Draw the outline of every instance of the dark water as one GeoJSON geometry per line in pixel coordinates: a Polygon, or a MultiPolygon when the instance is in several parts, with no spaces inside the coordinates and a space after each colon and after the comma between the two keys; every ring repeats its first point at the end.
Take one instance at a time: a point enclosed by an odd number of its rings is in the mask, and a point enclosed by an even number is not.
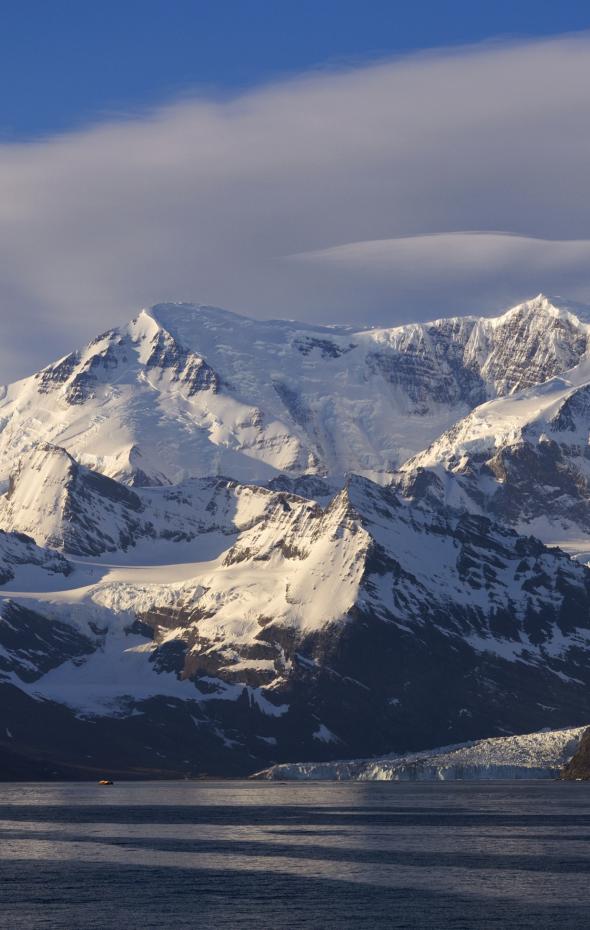
{"type": "Polygon", "coordinates": [[[150,930],[256,928],[260,930],[414,928],[425,930],[590,928],[590,785],[549,783],[395,784],[390,783],[294,784],[227,782],[223,783],[136,783],[102,787],[86,784],[0,785],[0,925],[3,930],[90,930],[150,930]]]}

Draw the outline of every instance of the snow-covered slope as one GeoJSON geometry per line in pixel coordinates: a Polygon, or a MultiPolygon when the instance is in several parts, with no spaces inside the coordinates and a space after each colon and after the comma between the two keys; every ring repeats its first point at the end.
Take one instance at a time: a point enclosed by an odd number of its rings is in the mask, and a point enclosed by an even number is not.
{"type": "Polygon", "coordinates": [[[590,362],[585,358],[578,366],[542,384],[481,405],[439,438],[425,451],[413,458],[401,468],[401,485],[409,496],[437,501],[491,515],[525,532],[533,532],[546,542],[563,546],[572,552],[590,555],[590,544],[584,539],[590,532],[590,362]]]}
{"type": "Polygon", "coordinates": [[[37,546],[32,538],[22,533],[0,531],[0,585],[4,585],[14,578],[16,568],[20,566],[29,566],[41,569],[42,573],[56,574],[60,576],[68,575],[72,567],[66,559],[55,551],[37,546]]]}
{"type": "MultiPolygon", "coordinates": [[[[357,476],[324,507],[294,495],[255,488],[265,505],[254,518],[239,524],[207,561],[198,561],[202,535],[195,540],[193,562],[184,547],[182,564],[148,564],[150,540],[140,543],[143,564],[80,561],[61,591],[41,580],[24,592],[15,580],[0,611],[9,610],[10,628],[44,629],[48,656],[40,648],[38,667],[29,656],[24,677],[19,662],[6,666],[4,680],[43,715],[57,707],[94,727],[97,720],[125,721],[129,742],[139,739],[136,718],[152,722],[138,749],[159,742],[158,714],[183,733],[173,756],[195,764],[207,738],[217,767],[238,755],[240,771],[251,771],[270,760],[371,754],[436,745],[510,731],[590,720],[590,571],[558,552],[479,517],[410,506],[395,492],[357,476]]],[[[18,725],[10,718],[15,696],[3,702],[7,728],[13,733],[18,725]]],[[[151,550],[171,560],[178,542],[151,550]]],[[[0,647],[14,654],[15,647],[3,642],[0,623],[0,647]]],[[[253,489],[233,490],[239,499],[253,489]]]]}
{"type": "Polygon", "coordinates": [[[241,485],[229,479],[213,477],[189,480],[178,486],[133,489],[80,465],[64,449],[41,442],[33,447],[11,475],[8,489],[0,499],[0,527],[29,534],[38,544],[76,555],[89,556],[109,552],[125,552],[141,542],[188,542],[216,532],[228,537],[264,518],[267,509],[274,506],[277,498],[283,499],[286,495],[256,486],[241,485]]]}
{"type": "Polygon", "coordinates": [[[580,727],[487,739],[410,754],[372,759],[318,763],[299,763],[278,765],[259,773],[255,777],[273,780],[340,780],[431,781],[497,779],[540,779],[555,778],[578,750],[582,737],[588,728],[580,727]]]}
{"type": "Polygon", "coordinates": [[[142,312],[131,323],[103,335],[35,375],[3,389],[0,404],[0,478],[6,478],[33,445],[43,441],[66,448],[78,462],[104,474],[135,484],[173,484],[192,476],[227,475],[241,481],[265,481],[282,472],[341,475],[351,471],[385,481],[392,470],[484,400],[544,380],[573,365],[587,352],[589,324],[540,296],[495,319],[458,318],[378,330],[312,326],[284,321],[257,321],[205,306],[164,304],[142,312]]]}

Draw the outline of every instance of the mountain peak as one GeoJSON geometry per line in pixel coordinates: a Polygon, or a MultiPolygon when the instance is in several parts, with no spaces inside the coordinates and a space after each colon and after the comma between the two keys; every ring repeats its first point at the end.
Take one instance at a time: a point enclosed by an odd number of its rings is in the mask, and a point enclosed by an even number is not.
{"type": "Polygon", "coordinates": [[[338,479],[350,471],[387,484],[396,469],[473,409],[488,399],[542,382],[577,364],[587,351],[589,328],[561,302],[558,307],[542,294],[494,319],[472,317],[413,324],[380,330],[330,328],[282,320],[257,320],[204,304],[166,302],[141,311],[129,324],[104,334],[25,381],[10,386],[0,401],[0,480],[7,478],[33,441],[44,440],[63,448],[89,468],[132,485],[176,484],[190,477],[225,474],[244,482],[266,482],[279,475],[321,474],[338,479]]]}
{"type": "Polygon", "coordinates": [[[208,332],[217,336],[229,326],[234,327],[241,327],[254,322],[250,318],[225,309],[199,303],[179,302],[161,302],[141,311],[139,317],[151,320],[160,328],[165,329],[179,344],[188,349],[196,349],[195,340],[208,332]]]}
{"type": "Polygon", "coordinates": [[[540,316],[566,322],[578,327],[590,322],[590,306],[559,296],[548,296],[541,292],[534,297],[528,299],[510,308],[499,316],[492,318],[491,323],[496,326],[501,326],[512,319],[519,317],[530,317],[533,321],[540,316]]]}

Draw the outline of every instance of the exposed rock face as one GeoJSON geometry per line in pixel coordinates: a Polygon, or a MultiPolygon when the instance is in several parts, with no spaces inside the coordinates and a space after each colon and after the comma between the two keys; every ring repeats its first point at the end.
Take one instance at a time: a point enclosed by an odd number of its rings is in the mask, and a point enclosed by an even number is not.
{"type": "Polygon", "coordinates": [[[200,391],[212,390],[215,394],[219,388],[219,378],[213,370],[200,356],[177,344],[171,335],[161,328],[152,342],[152,350],[146,362],[146,368],[157,372],[171,372],[173,382],[186,389],[188,397],[192,397],[200,391]]]}
{"type": "Polygon", "coordinates": [[[590,364],[586,358],[577,367],[538,387],[484,404],[442,436],[426,450],[405,464],[396,482],[408,497],[435,505],[440,503],[489,515],[520,530],[533,532],[547,542],[557,543],[575,551],[583,548],[583,539],[590,531],[590,364]]]}
{"type": "Polygon", "coordinates": [[[564,767],[561,773],[562,780],[590,780],[590,728],[587,728],[582,735],[578,748],[573,756],[564,767]]]}
{"type": "Polygon", "coordinates": [[[3,604],[0,616],[0,641],[2,648],[0,656],[0,674],[4,672],[27,683],[35,681],[42,675],[70,660],[79,660],[91,654],[96,647],[96,640],[80,633],[70,624],[54,619],[50,622],[44,617],[22,605],[9,601],[3,604]]]}
{"type": "Polygon", "coordinates": [[[55,551],[37,546],[34,540],[23,533],[0,530],[0,585],[4,585],[13,580],[17,569],[23,566],[34,566],[41,569],[45,573],[67,576],[73,568],[68,561],[55,551]]]}
{"type": "MultiPolygon", "coordinates": [[[[543,382],[576,365],[588,350],[588,326],[576,316],[563,309],[559,309],[541,294],[535,300],[529,301],[513,309],[491,324],[483,325],[482,329],[489,342],[490,350],[481,367],[482,376],[486,381],[494,383],[497,396],[504,396],[543,382]]],[[[474,346],[473,358],[477,357],[477,350],[474,346]]]]}

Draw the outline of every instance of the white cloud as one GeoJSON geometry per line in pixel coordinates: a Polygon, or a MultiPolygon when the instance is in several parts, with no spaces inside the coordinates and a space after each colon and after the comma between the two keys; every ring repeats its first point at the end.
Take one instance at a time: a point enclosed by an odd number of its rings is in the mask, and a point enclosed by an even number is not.
{"type": "Polygon", "coordinates": [[[588,161],[590,153],[590,38],[586,35],[527,44],[491,45],[410,57],[338,73],[320,73],[263,88],[231,100],[195,100],[49,140],[0,146],[0,289],[1,323],[0,382],[65,352],[95,332],[130,316],[140,305],[163,299],[200,300],[258,315],[388,322],[482,309],[543,290],[590,298],[588,161]],[[517,235],[465,233],[461,230],[503,230],[517,235]]]}

